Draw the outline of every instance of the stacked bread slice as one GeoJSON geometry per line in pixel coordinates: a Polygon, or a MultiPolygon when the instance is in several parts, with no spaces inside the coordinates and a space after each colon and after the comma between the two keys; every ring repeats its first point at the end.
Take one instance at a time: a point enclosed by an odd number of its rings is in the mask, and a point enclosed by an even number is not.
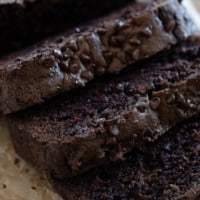
{"type": "Polygon", "coordinates": [[[154,58],[135,65],[136,69],[130,68],[117,76],[108,76],[103,79],[96,81],[84,88],[55,98],[43,105],[37,106],[10,116],[11,121],[10,126],[15,145],[18,152],[35,165],[44,169],[47,173],[59,178],[72,176],[98,165],[119,161],[123,159],[125,154],[131,151],[133,147],[140,146],[148,142],[152,142],[178,123],[200,112],[200,63],[198,58],[200,51],[200,45],[189,44],[189,48],[186,44],[171,50],[169,54],[162,54],[154,58]],[[26,153],[29,148],[29,154],[26,153]]]}
{"type": "Polygon", "coordinates": [[[62,196],[67,200],[76,199],[107,199],[111,200],[115,199],[158,200],[166,199],[191,200],[198,200],[200,197],[200,191],[199,187],[200,183],[199,171],[200,173],[199,160],[199,153],[200,117],[190,119],[187,123],[181,124],[167,133],[164,137],[160,138],[154,143],[148,144],[141,148],[133,150],[135,151],[128,155],[126,161],[116,166],[108,166],[95,169],[79,177],[62,180],[52,179],[52,183],[62,196]]]}
{"type": "Polygon", "coordinates": [[[87,83],[96,77],[108,73],[116,73],[131,64],[147,58],[167,49],[181,41],[187,39],[196,30],[182,6],[175,0],[160,0],[158,1],[150,1],[138,3],[134,2],[104,17],[93,21],[78,28],[70,30],[53,38],[49,39],[21,52],[15,53],[0,60],[0,89],[1,93],[0,104],[0,112],[6,114],[17,111],[41,102],[51,97],[78,87],[83,87],[87,83]]]}
{"type": "MultiPolygon", "coordinates": [[[[28,48],[0,58],[0,113],[7,116],[14,146],[18,154],[45,173],[58,192],[66,199],[166,199],[197,198],[200,192],[199,159],[199,122],[198,117],[192,118],[200,113],[200,43],[194,36],[197,30],[180,1],[176,0],[150,0],[148,1],[128,1],[131,3],[120,1],[114,6],[110,6],[114,3],[110,0],[105,10],[115,10],[102,17],[97,18],[70,29],[66,23],[67,30],[59,35],[51,37],[28,48]],[[186,122],[190,117],[195,121],[186,122]]],[[[51,10],[54,1],[45,1],[44,7],[51,10]]],[[[87,12],[87,17],[80,11],[81,18],[94,17],[87,12]]],[[[58,18],[61,7],[55,8],[55,14],[58,18]]],[[[31,1],[33,7],[37,8],[37,1],[31,1]]],[[[91,4],[85,0],[86,4],[93,5],[94,10],[98,4],[91,4]]],[[[36,33],[36,37],[30,36],[32,42],[38,38],[36,33]]],[[[65,2],[60,0],[57,4],[65,2]]],[[[61,11],[60,15],[65,16],[61,11]]]]}

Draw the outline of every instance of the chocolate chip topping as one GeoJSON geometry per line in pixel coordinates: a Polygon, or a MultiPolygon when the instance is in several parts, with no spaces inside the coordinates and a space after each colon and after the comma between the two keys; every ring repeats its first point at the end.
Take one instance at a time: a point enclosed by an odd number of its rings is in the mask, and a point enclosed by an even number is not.
{"type": "Polygon", "coordinates": [[[178,126],[170,131],[154,143],[147,144],[141,148],[137,148],[132,152],[126,156],[126,161],[124,161],[120,164],[115,166],[111,165],[97,168],[81,176],[63,180],[59,180],[51,178],[51,182],[54,186],[57,192],[65,199],[75,199],[79,200],[83,199],[88,200],[102,200],[131,199],[154,200],[169,200],[174,199],[179,200],[198,200],[200,196],[200,166],[199,157],[200,153],[199,149],[200,135],[200,119],[198,116],[197,118],[193,118],[185,123],[178,126]]]}
{"type": "MultiPolygon", "coordinates": [[[[131,151],[135,147],[140,146],[148,142],[153,142],[167,131],[178,123],[200,112],[200,76],[199,51],[191,51],[200,47],[192,43],[179,45],[168,53],[161,54],[151,59],[146,60],[135,66],[131,66],[119,75],[111,75],[90,84],[86,87],[51,100],[47,103],[9,116],[11,130],[13,139],[18,153],[27,160],[33,163],[44,170],[47,174],[51,174],[55,177],[60,178],[76,175],[96,166],[112,162],[118,162],[123,159],[124,154],[131,151]],[[27,156],[27,149],[31,149],[29,154],[27,156]]],[[[89,78],[85,73],[84,79],[89,78]]]]}

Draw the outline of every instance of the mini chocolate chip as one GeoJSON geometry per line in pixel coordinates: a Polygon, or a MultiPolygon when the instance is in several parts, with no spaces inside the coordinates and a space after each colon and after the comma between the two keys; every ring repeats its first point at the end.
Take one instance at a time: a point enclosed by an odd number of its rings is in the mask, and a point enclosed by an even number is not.
{"type": "Polygon", "coordinates": [[[113,162],[117,162],[125,160],[124,159],[124,157],[123,152],[118,152],[118,153],[111,157],[111,159],[113,162]]]}
{"type": "Polygon", "coordinates": [[[63,55],[62,57],[62,52],[60,50],[56,49],[54,49],[53,52],[55,57],[59,59],[62,59],[63,55]]]}
{"type": "Polygon", "coordinates": [[[126,84],[125,82],[124,91],[127,95],[131,95],[131,96],[135,94],[136,91],[134,87],[133,86],[129,86],[131,85],[127,82],[126,84]]]}
{"type": "Polygon", "coordinates": [[[104,159],[105,157],[105,153],[106,152],[103,151],[99,152],[98,158],[100,159],[104,159]]]}
{"type": "Polygon", "coordinates": [[[14,163],[16,165],[18,165],[20,161],[18,158],[15,158],[14,163]]]}
{"type": "Polygon", "coordinates": [[[61,88],[61,86],[56,86],[57,90],[60,90],[61,88]]]}
{"type": "Polygon", "coordinates": [[[70,41],[67,45],[70,50],[74,51],[78,51],[78,47],[75,41],[70,41]]]}
{"type": "Polygon", "coordinates": [[[131,179],[131,177],[129,176],[125,176],[122,180],[123,183],[126,183],[130,181],[131,179]]]}
{"type": "Polygon", "coordinates": [[[178,193],[180,192],[180,189],[178,185],[170,184],[170,186],[172,189],[173,190],[178,193]]]}
{"type": "Polygon", "coordinates": [[[67,61],[65,62],[63,61],[59,63],[60,69],[64,72],[68,73],[69,71],[69,62],[67,61]]]}
{"type": "Polygon", "coordinates": [[[133,38],[129,40],[129,43],[133,45],[140,45],[141,43],[141,41],[137,39],[133,38]]]}
{"type": "Polygon", "coordinates": [[[108,108],[103,111],[101,112],[103,113],[101,113],[103,117],[109,117],[107,116],[111,115],[112,111],[108,108]]]}
{"type": "Polygon", "coordinates": [[[78,27],[76,27],[75,30],[76,33],[80,33],[81,31],[82,30],[78,27]]]}
{"type": "Polygon", "coordinates": [[[119,83],[119,85],[118,83],[116,87],[117,91],[122,92],[124,91],[124,85],[121,83],[119,83]]]}
{"type": "Polygon", "coordinates": [[[143,85],[139,85],[138,87],[137,85],[137,89],[140,94],[143,95],[147,94],[147,88],[143,85]]]}
{"type": "Polygon", "coordinates": [[[64,37],[62,36],[56,39],[56,43],[58,43],[58,44],[63,42],[64,41],[64,37]]]}
{"type": "Polygon", "coordinates": [[[184,111],[178,108],[175,110],[175,111],[179,118],[180,117],[181,118],[185,118],[185,114],[184,111]]]}
{"type": "Polygon", "coordinates": [[[181,104],[185,104],[185,100],[184,96],[180,93],[177,92],[176,95],[177,102],[181,104]]]}
{"type": "Polygon", "coordinates": [[[125,124],[126,123],[126,119],[124,117],[122,118],[117,119],[117,124],[125,124]]]}
{"type": "Polygon", "coordinates": [[[80,66],[76,63],[75,63],[71,65],[70,68],[70,72],[73,74],[78,73],[80,69],[80,66]]]}
{"type": "Polygon", "coordinates": [[[118,126],[116,125],[112,125],[109,127],[109,131],[112,135],[117,136],[118,136],[120,132],[118,126]]]}
{"type": "Polygon", "coordinates": [[[100,124],[104,123],[106,119],[104,118],[100,118],[95,121],[99,124],[100,124]]]}
{"type": "Polygon", "coordinates": [[[87,67],[87,69],[94,73],[94,72],[96,68],[96,66],[93,62],[91,65],[90,63],[87,67]]]}
{"type": "Polygon", "coordinates": [[[82,78],[89,81],[90,80],[92,80],[94,76],[92,72],[90,71],[85,71],[81,73],[81,78],[82,78]]]}
{"type": "Polygon", "coordinates": [[[110,43],[111,41],[111,45],[118,46],[122,44],[125,40],[125,37],[121,35],[117,36],[112,36],[111,39],[110,43]]]}
{"type": "Polygon", "coordinates": [[[86,54],[82,54],[81,57],[81,61],[84,63],[90,63],[91,62],[91,58],[87,55],[86,54]]]}
{"type": "Polygon", "coordinates": [[[39,60],[39,64],[40,64],[47,68],[50,68],[55,65],[55,59],[53,55],[49,55],[51,56],[42,56],[39,60]]]}
{"type": "Polygon", "coordinates": [[[157,110],[160,105],[161,101],[159,97],[157,97],[153,98],[150,102],[150,108],[153,110],[157,110]]]}
{"type": "Polygon", "coordinates": [[[121,20],[119,20],[117,24],[118,28],[123,28],[125,25],[125,23],[121,20]]]}
{"type": "Polygon", "coordinates": [[[2,187],[0,189],[3,188],[1,189],[6,189],[7,188],[6,184],[2,184],[2,187]]]}
{"type": "Polygon", "coordinates": [[[75,83],[77,86],[82,86],[83,88],[84,84],[81,80],[77,80],[76,78],[75,83]]]}
{"type": "Polygon", "coordinates": [[[147,27],[143,29],[141,33],[145,36],[150,37],[152,35],[152,31],[150,27],[147,27]]]}
{"type": "Polygon", "coordinates": [[[31,190],[36,190],[36,187],[34,186],[30,187],[33,189],[31,190]]]}
{"type": "Polygon", "coordinates": [[[140,105],[137,105],[137,110],[142,113],[144,113],[146,110],[146,105],[142,104],[138,104],[140,105]]]}
{"type": "Polygon", "coordinates": [[[76,165],[78,169],[79,168],[82,166],[82,162],[80,161],[81,160],[77,161],[76,165]]]}
{"type": "Polygon", "coordinates": [[[69,55],[65,53],[63,56],[64,59],[67,60],[71,57],[69,55]]]}
{"type": "Polygon", "coordinates": [[[175,95],[176,94],[170,93],[167,94],[165,99],[167,104],[173,104],[174,103],[176,98],[175,95]]]}
{"type": "Polygon", "coordinates": [[[16,58],[15,58],[14,62],[20,62],[22,60],[20,59],[22,58],[18,57],[16,58]]]}
{"type": "Polygon", "coordinates": [[[97,33],[100,35],[105,35],[106,31],[106,29],[102,27],[97,29],[97,33]]]}
{"type": "Polygon", "coordinates": [[[121,61],[119,59],[115,58],[114,58],[111,63],[108,69],[109,72],[116,73],[120,71],[121,69],[120,65],[121,67],[121,61]]]}
{"type": "Polygon", "coordinates": [[[137,50],[133,51],[132,56],[135,61],[139,60],[140,56],[140,50],[139,49],[135,49],[137,50]]]}
{"type": "Polygon", "coordinates": [[[80,35],[77,39],[77,44],[79,48],[80,46],[81,52],[83,52],[89,54],[91,54],[91,50],[89,45],[85,37],[81,36],[80,35]]]}

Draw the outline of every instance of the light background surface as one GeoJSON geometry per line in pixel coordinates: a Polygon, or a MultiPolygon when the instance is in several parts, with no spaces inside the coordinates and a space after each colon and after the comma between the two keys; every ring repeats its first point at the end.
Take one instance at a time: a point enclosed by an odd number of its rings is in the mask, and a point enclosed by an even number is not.
{"type": "Polygon", "coordinates": [[[183,2],[184,4],[187,8],[190,14],[194,21],[197,25],[199,28],[200,30],[200,22],[199,18],[200,8],[200,0],[184,0],[183,2]]]}
{"type": "Polygon", "coordinates": [[[13,146],[10,140],[7,127],[5,122],[1,122],[0,125],[0,200],[62,200],[59,196],[53,192],[50,186],[43,176],[30,166],[17,156],[13,148],[13,146]]]}

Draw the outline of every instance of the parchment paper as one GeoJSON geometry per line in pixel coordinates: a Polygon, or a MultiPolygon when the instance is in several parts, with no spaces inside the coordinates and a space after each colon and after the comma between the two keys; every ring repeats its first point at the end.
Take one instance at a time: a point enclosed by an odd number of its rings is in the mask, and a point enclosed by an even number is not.
{"type": "Polygon", "coordinates": [[[16,155],[9,137],[8,130],[5,122],[0,122],[0,200],[62,200],[58,195],[54,193],[44,176],[43,176],[32,167],[26,163],[16,155]]]}
{"type": "Polygon", "coordinates": [[[198,27],[200,30],[200,14],[199,16],[200,10],[200,0],[184,0],[183,3],[183,4],[187,9],[191,17],[198,27]]]}
{"type": "MultiPolygon", "coordinates": [[[[0,122],[0,200],[62,200],[56,193],[54,193],[51,187],[43,176],[32,167],[19,158],[14,151],[12,144],[10,140],[7,127],[5,122],[0,122]]],[[[194,8],[199,8],[200,12],[200,0],[185,0],[184,3],[187,8],[188,8],[191,15],[196,23],[200,28],[200,18],[194,8]],[[195,2],[196,4],[194,7],[191,2],[195,2]]]]}

